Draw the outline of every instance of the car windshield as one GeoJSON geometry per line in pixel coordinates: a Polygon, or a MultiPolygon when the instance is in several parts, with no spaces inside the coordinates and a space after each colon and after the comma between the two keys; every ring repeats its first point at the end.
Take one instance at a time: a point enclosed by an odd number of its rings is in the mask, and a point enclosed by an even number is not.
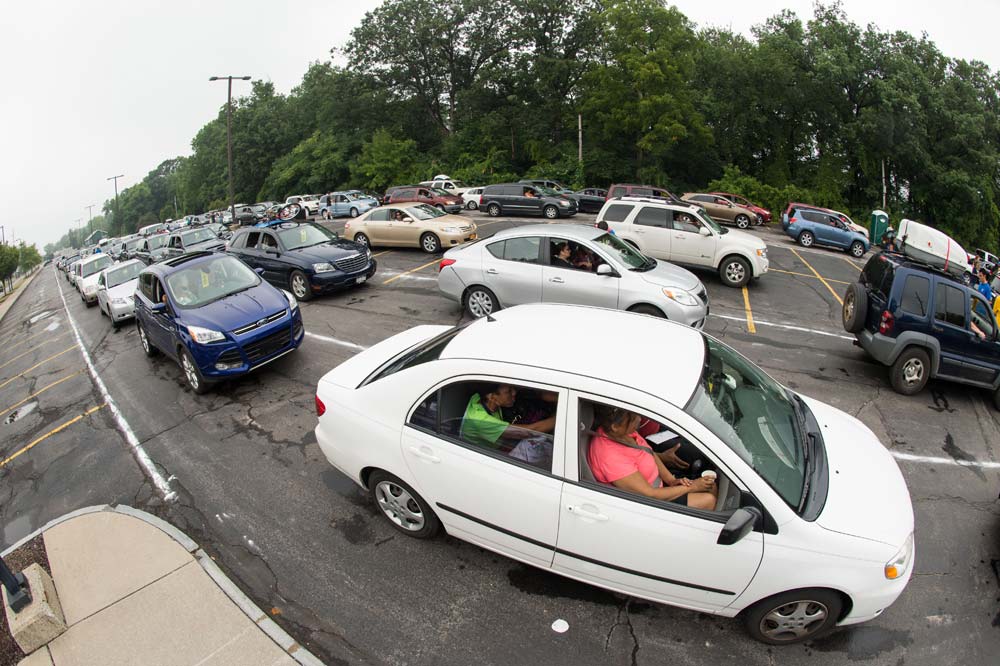
{"type": "Polygon", "coordinates": [[[167,287],[177,305],[182,308],[197,308],[258,285],[261,280],[257,274],[242,262],[230,256],[220,255],[209,260],[200,262],[196,265],[176,271],[165,278],[167,287]]]}
{"type": "Polygon", "coordinates": [[[557,197],[561,195],[561,192],[544,186],[538,185],[534,185],[535,189],[544,194],[548,196],[555,196],[557,197]]]}
{"type": "Polygon", "coordinates": [[[656,265],[656,261],[641,254],[631,246],[621,240],[617,236],[606,233],[594,239],[594,242],[608,249],[617,262],[626,266],[629,270],[640,271],[648,270],[656,265]]]}
{"type": "Polygon", "coordinates": [[[430,191],[439,196],[451,196],[451,193],[446,190],[442,188],[430,187],[430,191]]]}
{"type": "Polygon", "coordinates": [[[181,236],[184,245],[186,246],[203,242],[217,239],[217,236],[209,229],[201,228],[195,230],[183,233],[181,236]]]}
{"type": "Polygon", "coordinates": [[[168,236],[164,235],[155,235],[157,236],[152,236],[147,239],[147,242],[149,250],[153,250],[161,248],[165,246],[168,240],[168,236]]]}
{"type": "Polygon", "coordinates": [[[125,283],[136,278],[141,271],[145,267],[142,262],[137,261],[133,262],[129,262],[107,272],[106,277],[106,282],[108,289],[125,283]]]}
{"type": "Polygon", "coordinates": [[[427,220],[437,218],[445,215],[445,213],[434,207],[424,204],[418,205],[404,209],[406,213],[416,220],[427,220]]]}
{"type": "Polygon", "coordinates": [[[135,249],[141,244],[141,239],[131,239],[124,242],[124,249],[130,251],[135,249]]]}
{"type": "Polygon", "coordinates": [[[82,276],[85,277],[92,275],[110,266],[113,262],[110,256],[102,255],[97,258],[87,263],[82,266],[82,276]]]}
{"type": "Polygon", "coordinates": [[[328,242],[337,239],[337,236],[324,228],[314,224],[309,223],[296,225],[291,228],[283,229],[278,229],[278,235],[287,250],[292,250],[328,242]]]}
{"type": "Polygon", "coordinates": [[[793,508],[798,508],[802,497],[806,474],[805,444],[799,414],[789,392],[735,350],[705,335],[705,356],[703,374],[685,410],[715,434],[746,462],[793,508]]]}

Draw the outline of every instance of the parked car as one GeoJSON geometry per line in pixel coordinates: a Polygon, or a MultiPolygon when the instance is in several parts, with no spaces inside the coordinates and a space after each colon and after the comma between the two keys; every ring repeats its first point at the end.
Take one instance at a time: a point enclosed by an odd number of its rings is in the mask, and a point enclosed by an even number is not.
{"type": "Polygon", "coordinates": [[[377,207],[383,203],[379,194],[372,192],[367,192],[360,190],[347,190],[342,193],[351,196],[358,200],[369,203],[371,207],[377,207]]]}
{"type": "Polygon", "coordinates": [[[294,195],[286,198],[285,204],[295,203],[300,205],[306,209],[307,215],[312,216],[317,214],[319,209],[319,197],[315,195],[294,195]]]}
{"type": "Polygon", "coordinates": [[[298,300],[305,301],[317,295],[364,283],[375,274],[377,265],[368,247],[339,237],[321,226],[308,222],[276,222],[267,228],[242,229],[236,232],[227,246],[227,252],[241,259],[274,286],[289,289],[298,300]]]}
{"type": "Polygon", "coordinates": [[[75,283],[76,288],[80,292],[81,298],[89,308],[97,302],[98,282],[102,271],[114,264],[113,258],[107,254],[97,253],[77,263],[77,277],[75,283]]]}
{"type": "Polygon", "coordinates": [[[170,237],[166,234],[157,234],[145,238],[141,243],[135,254],[135,258],[137,258],[147,265],[153,264],[167,256],[167,244],[170,237]]]}
{"type": "Polygon", "coordinates": [[[138,280],[138,275],[145,266],[143,262],[137,259],[132,259],[112,266],[104,270],[98,280],[97,302],[101,314],[109,317],[113,329],[117,329],[123,321],[134,317],[134,294],[138,280]]]}
{"type": "Polygon", "coordinates": [[[682,200],[694,203],[701,206],[712,219],[721,224],[732,224],[741,229],[747,229],[758,220],[756,213],[745,207],[736,205],[724,197],[709,194],[697,193],[686,193],[682,196],[682,200]]]}
{"type": "Polygon", "coordinates": [[[293,295],[271,286],[239,259],[224,253],[196,252],[172,258],[145,268],[140,274],[135,299],[136,324],[142,348],[148,357],[161,353],[179,363],[189,387],[196,393],[205,393],[213,382],[243,375],[296,350],[305,336],[298,304],[293,295]]]}
{"type": "Polygon", "coordinates": [[[401,186],[390,188],[386,192],[384,200],[387,203],[401,203],[410,202],[421,203],[436,207],[443,212],[454,214],[460,212],[464,207],[464,202],[461,196],[449,194],[444,191],[420,186],[401,186]]]}
{"type": "Polygon", "coordinates": [[[201,251],[221,251],[225,245],[224,241],[218,237],[211,228],[204,226],[170,234],[164,256],[171,257],[179,256],[185,253],[201,251]]]}
{"type": "Polygon", "coordinates": [[[439,252],[444,247],[452,247],[477,238],[477,224],[454,215],[447,214],[426,204],[412,203],[391,203],[372,210],[345,224],[344,236],[367,247],[381,246],[418,247],[429,253],[439,252]]]}
{"type": "Polygon", "coordinates": [[[781,385],[735,350],[700,331],[672,322],[606,309],[540,303],[502,311],[464,327],[418,326],[361,352],[324,375],[316,391],[318,445],[329,462],[369,494],[376,508],[400,534],[425,539],[439,531],[547,571],[628,595],[726,617],[740,617],[753,639],[786,645],[816,638],[836,627],[876,618],[900,596],[913,572],[915,516],[904,478],[890,452],[862,422],[838,409],[781,385]],[[597,480],[608,475],[598,446],[614,446],[599,427],[622,414],[652,421],[662,442],[672,437],[716,474],[714,507],[701,509],[661,499],[667,493],[650,486],[648,496],[597,480]],[[511,424],[523,408],[517,398],[545,396],[553,425],[538,433],[511,424]],[[878,488],[875,502],[862,488],[878,488]]]}
{"type": "Polygon", "coordinates": [[[576,192],[579,194],[585,194],[591,196],[597,196],[606,199],[608,196],[608,190],[599,188],[585,188],[576,192]]]}
{"type": "Polygon", "coordinates": [[[494,218],[502,214],[519,216],[524,215],[542,215],[549,219],[553,219],[575,215],[578,210],[576,201],[564,197],[547,194],[533,185],[517,183],[508,183],[492,185],[485,187],[478,207],[494,218]]]}
{"type": "Polygon", "coordinates": [[[466,209],[470,210],[474,210],[478,209],[480,199],[484,189],[483,187],[478,187],[474,188],[468,189],[461,195],[466,209]]]}
{"type": "Polygon", "coordinates": [[[812,205],[794,202],[789,202],[784,214],[788,215],[794,210],[813,210],[833,215],[839,219],[850,229],[865,236],[866,239],[869,238],[869,230],[865,227],[853,221],[849,216],[844,213],[830,209],[812,205]]]}
{"type": "Polygon", "coordinates": [[[335,192],[320,197],[320,214],[323,218],[328,220],[335,217],[348,216],[353,218],[377,206],[377,202],[369,198],[358,198],[354,195],[343,192],[335,192]]]}
{"type": "Polygon", "coordinates": [[[468,190],[472,188],[461,181],[452,179],[443,175],[438,175],[433,180],[419,182],[420,186],[444,190],[449,194],[461,196],[468,190]]]}
{"type": "Polygon", "coordinates": [[[754,235],[741,231],[721,227],[702,210],[685,205],[670,203],[662,199],[629,197],[609,200],[597,216],[597,222],[603,221],[623,240],[631,244],[643,254],[675,263],[717,271],[724,285],[737,288],[746,285],[753,278],[758,278],[767,272],[769,264],[765,243],[754,235]]]}
{"type": "Polygon", "coordinates": [[[166,225],[161,223],[157,223],[155,224],[147,225],[140,228],[137,233],[141,236],[148,237],[157,234],[167,233],[168,230],[166,225]]]}
{"type": "Polygon", "coordinates": [[[557,181],[543,180],[522,180],[518,183],[528,183],[534,185],[546,194],[550,196],[560,195],[576,202],[578,212],[591,213],[595,213],[599,211],[605,202],[605,197],[582,194],[574,191],[564,186],[557,181]]]}
{"type": "Polygon", "coordinates": [[[666,318],[699,328],[703,327],[709,310],[707,291],[697,277],[685,269],[644,256],[613,235],[592,226],[574,225],[529,225],[501,231],[488,238],[447,251],[439,265],[438,288],[445,296],[461,304],[472,317],[483,317],[503,308],[525,303],[548,302],[569,303],[627,310],[666,318]]]}
{"type": "Polygon", "coordinates": [[[628,184],[619,184],[611,184],[608,190],[607,199],[626,197],[656,197],[665,199],[676,202],[681,200],[666,189],[648,185],[628,184]]]}
{"type": "Polygon", "coordinates": [[[120,261],[125,261],[134,258],[144,239],[140,236],[136,234],[120,239],[119,243],[111,252],[112,256],[120,261]]]}
{"type": "Polygon", "coordinates": [[[986,250],[979,248],[975,249],[975,256],[978,256],[981,261],[982,267],[986,269],[988,273],[992,275],[997,272],[998,266],[1000,266],[1000,259],[994,254],[986,250]]]}
{"type": "Polygon", "coordinates": [[[82,258],[78,258],[69,262],[67,268],[65,277],[68,282],[75,287],[77,271],[77,267],[79,263],[84,259],[82,258]]]}
{"type": "Polygon", "coordinates": [[[772,212],[766,209],[753,203],[744,197],[735,194],[723,192],[710,192],[711,195],[722,197],[730,201],[736,205],[746,208],[754,212],[757,216],[760,224],[769,224],[772,219],[772,212]]]}
{"type": "Polygon", "coordinates": [[[842,316],[844,330],[856,336],[856,342],[869,356],[889,368],[890,384],[899,394],[912,395],[921,391],[930,379],[940,379],[986,389],[991,392],[995,407],[1000,410],[1000,341],[997,324],[991,306],[976,289],[968,287],[955,277],[892,252],[883,252],[870,257],[857,281],[848,285],[843,301],[842,316]]]}
{"type": "Polygon", "coordinates": [[[782,226],[785,233],[804,247],[811,247],[815,244],[843,249],[859,259],[869,250],[870,246],[867,236],[850,228],[837,214],[812,208],[793,208],[782,216],[782,226]]]}

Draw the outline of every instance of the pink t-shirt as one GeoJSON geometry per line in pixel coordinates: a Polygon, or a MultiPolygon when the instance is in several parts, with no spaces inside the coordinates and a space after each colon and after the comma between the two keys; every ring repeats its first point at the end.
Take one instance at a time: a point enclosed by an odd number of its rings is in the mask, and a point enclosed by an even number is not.
{"type": "MultiPolygon", "coordinates": [[[[656,486],[659,473],[651,452],[638,450],[621,444],[608,437],[600,427],[590,443],[587,459],[595,478],[598,482],[610,484],[637,471],[644,477],[651,486],[656,486]]],[[[630,435],[637,445],[649,449],[648,444],[637,432],[630,435]]]]}

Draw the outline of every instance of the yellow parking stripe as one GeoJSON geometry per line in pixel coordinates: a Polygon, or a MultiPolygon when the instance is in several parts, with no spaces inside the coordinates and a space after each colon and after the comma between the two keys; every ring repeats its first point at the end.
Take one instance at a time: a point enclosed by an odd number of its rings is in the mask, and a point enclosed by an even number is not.
{"type": "Polygon", "coordinates": [[[57,336],[40,344],[30,348],[7,361],[0,365],[0,370],[16,360],[36,350],[45,345],[64,337],[65,333],[64,335],[57,336]]]}
{"type": "Polygon", "coordinates": [[[416,268],[406,271],[384,281],[383,284],[388,284],[403,277],[412,273],[416,272],[433,265],[440,263],[441,259],[439,258],[434,260],[416,268]]]}
{"type": "Polygon", "coordinates": [[[745,309],[748,331],[752,334],[756,333],[752,312],[750,304],[748,291],[746,286],[742,286],[742,290],[744,301],[745,309]]]}
{"type": "Polygon", "coordinates": [[[387,250],[376,253],[375,253],[371,256],[376,257],[392,252],[392,250],[391,250],[387,250]]]}
{"type": "MultiPolygon", "coordinates": [[[[801,277],[805,277],[811,279],[816,279],[816,276],[804,273],[782,270],[781,269],[769,268],[767,272],[773,272],[791,275],[801,277]]],[[[837,280],[830,278],[826,278],[826,280],[833,283],[846,284],[850,284],[850,282],[837,280]]]]}
{"type": "Polygon", "coordinates": [[[846,262],[854,269],[859,271],[863,269],[863,266],[859,266],[854,260],[847,257],[842,256],[838,258],[840,258],[846,262]]]}
{"type": "Polygon", "coordinates": [[[842,305],[843,303],[841,298],[834,290],[827,280],[816,271],[795,249],[790,250],[795,254],[806,267],[810,269],[815,276],[817,278],[823,283],[838,302],[842,305]]]}
{"type": "Polygon", "coordinates": [[[106,406],[107,403],[103,403],[94,407],[53,429],[38,438],[0,462],[0,469],[9,463],[41,442],[106,406]]]}
{"type": "Polygon", "coordinates": [[[10,412],[49,389],[79,375],[84,371],[80,370],[49,384],[10,407],[4,410],[0,411],[0,417],[10,412]]]}
{"type": "Polygon", "coordinates": [[[0,384],[1,389],[12,382],[44,364],[64,354],[76,349],[76,344],[62,351],[47,358],[15,376],[0,384]]]}

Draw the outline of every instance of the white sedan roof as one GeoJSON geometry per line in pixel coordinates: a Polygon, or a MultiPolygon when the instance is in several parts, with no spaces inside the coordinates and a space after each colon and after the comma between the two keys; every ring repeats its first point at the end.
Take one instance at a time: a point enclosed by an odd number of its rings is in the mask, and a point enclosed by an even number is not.
{"type": "Polygon", "coordinates": [[[648,316],[616,310],[559,304],[530,304],[504,310],[470,324],[445,347],[440,358],[472,358],[538,367],[590,377],[631,387],[661,398],[679,407],[686,404],[702,374],[705,350],[703,337],[698,331],[680,324],[648,316]]]}

